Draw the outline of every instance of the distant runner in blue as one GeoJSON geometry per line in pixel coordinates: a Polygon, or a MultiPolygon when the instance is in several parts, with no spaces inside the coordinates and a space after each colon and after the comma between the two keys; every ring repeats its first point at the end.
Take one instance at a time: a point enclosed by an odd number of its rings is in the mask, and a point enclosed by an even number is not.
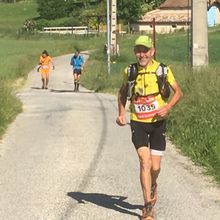
{"type": "Polygon", "coordinates": [[[80,76],[82,73],[84,63],[84,59],[82,55],[81,55],[79,50],[76,50],[75,54],[74,55],[71,59],[70,65],[74,66],[73,67],[74,84],[74,92],[78,92],[79,90],[79,84],[80,76]]]}

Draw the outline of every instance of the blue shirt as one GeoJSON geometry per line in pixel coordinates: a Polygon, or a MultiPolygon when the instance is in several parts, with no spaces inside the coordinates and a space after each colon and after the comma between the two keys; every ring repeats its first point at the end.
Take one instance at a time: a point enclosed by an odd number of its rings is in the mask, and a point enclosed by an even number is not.
{"type": "Polygon", "coordinates": [[[83,65],[84,61],[83,57],[80,55],[78,56],[74,55],[71,59],[71,64],[73,67],[73,69],[81,69],[82,65],[83,65]]]}

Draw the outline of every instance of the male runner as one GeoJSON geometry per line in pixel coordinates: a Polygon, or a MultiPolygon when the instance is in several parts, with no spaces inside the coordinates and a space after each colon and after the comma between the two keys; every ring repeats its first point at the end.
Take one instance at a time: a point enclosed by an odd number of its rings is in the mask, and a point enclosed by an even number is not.
{"type": "Polygon", "coordinates": [[[160,63],[153,59],[155,49],[153,48],[152,41],[148,36],[139,36],[135,42],[134,51],[137,61],[136,68],[137,73],[132,88],[130,88],[132,82],[129,82],[130,70],[130,66],[125,69],[123,83],[119,91],[118,98],[118,110],[119,112],[116,121],[118,125],[123,126],[126,124],[126,120],[125,116],[126,112],[125,108],[126,104],[128,91],[131,91],[130,104],[130,112],[132,141],[136,149],[140,163],[140,180],[142,188],[144,201],[144,207],[142,213],[142,220],[153,220],[153,206],[155,205],[157,197],[157,179],[160,172],[161,163],[161,159],[164,152],[166,144],[165,135],[166,119],[170,111],[177,102],[181,99],[182,95],[181,89],[176,81],[170,68],[168,67],[164,67],[163,72],[165,72],[166,81],[173,90],[173,94],[171,98],[163,97],[162,92],[160,89],[158,75],[162,75],[157,73],[159,69],[162,70],[160,63]]]}
{"type": "Polygon", "coordinates": [[[83,66],[84,62],[84,59],[82,55],[80,55],[80,51],[78,50],[77,50],[74,55],[71,59],[70,65],[74,66],[73,67],[74,84],[74,92],[78,92],[79,90],[79,84],[80,76],[82,73],[83,66]]]}

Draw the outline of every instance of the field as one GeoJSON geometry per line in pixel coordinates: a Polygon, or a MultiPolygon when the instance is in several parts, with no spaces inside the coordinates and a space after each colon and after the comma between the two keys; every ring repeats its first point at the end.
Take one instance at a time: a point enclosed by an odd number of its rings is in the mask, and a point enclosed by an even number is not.
{"type": "MultiPolygon", "coordinates": [[[[35,3],[21,3],[17,4],[0,4],[0,69],[0,134],[3,134],[8,125],[22,109],[21,103],[16,99],[15,95],[18,88],[17,85],[20,79],[25,79],[28,73],[38,62],[38,58],[42,50],[46,49],[54,56],[73,52],[77,48],[84,50],[93,50],[86,67],[85,74],[83,75],[82,82],[88,88],[103,92],[108,92],[116,94],[121,83],[123,71],[127,64],[135,61],[133,54],[133,44],[137,35],[130,35],[120,36],[118,40],[120,47],[120,56],[112,58],[111,69],[111,73],[107,74],[106,54],[104,52],[105,36],[86,38],[75,38],[71,36],[55,36],[35,34],[25,34],[21,32],[21,28],[24,21],[28,18],[37,16],[36,7],[35,3]]],[[[202,165],[206,168],[207,173],[212,174],[220,184],[220,139],[218,134],[220,133],[220,77],[219,56],[220,46],[219,42],[220,36],[220,27],[209,29],[209,67],[202,69],[199,71],[194,71],[190,68],[189,37],[186,33],[182,32],[166,35],[157,35],[156,48],[157,46],[157,59],[162,62],[170,65],[184,93],[184,98],[171,112],[168,124],[168,134],[173,143],[186,155],[192,158],[195,163],[202,165]]]]}

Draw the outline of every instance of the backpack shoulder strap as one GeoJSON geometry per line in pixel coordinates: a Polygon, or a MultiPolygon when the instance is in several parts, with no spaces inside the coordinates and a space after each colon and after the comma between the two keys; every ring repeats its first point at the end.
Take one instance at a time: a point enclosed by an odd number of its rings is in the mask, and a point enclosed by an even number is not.
{"type": "Polygon", "coordinates": [[[138,64],[136,63],[131,63],[133,64],[129,64],[127,69],[128,75],[128,81],[132,81],[136,80],[138,73],[138,64]]]}
{"type": "Polygon", "coordinates": [[[168,71],[168,69],[166,65],[162,63],[160,63],[156,70],[156,75],[159,77],[166,78],[168,71]]]}
{"type": "Polygon", "coordinates": [[[79,56],[79,59],[82,63],[83,61],[83,57],[81,56],[79,56]]]}
{"type": "Polygon", "coordinates": [[[127,68],[128,80],[128,87],[127,96],[128,100],[132,100],[131,99],[134,94],[134,87],[136,79],[138,75],[138,64],[136,63],[131,63],[133,64],[129,64],[127,68]]]}
{"type": "Polygon", "coordinates": [[[161,62],[156,71],[156,72],[158,84],[158,87],[162,98],[164,99],[168,99],[170,95],[170,90],[169,85],[167,81],[167,79],[168,69],[166,65],[162,63],[161,62]]]}

